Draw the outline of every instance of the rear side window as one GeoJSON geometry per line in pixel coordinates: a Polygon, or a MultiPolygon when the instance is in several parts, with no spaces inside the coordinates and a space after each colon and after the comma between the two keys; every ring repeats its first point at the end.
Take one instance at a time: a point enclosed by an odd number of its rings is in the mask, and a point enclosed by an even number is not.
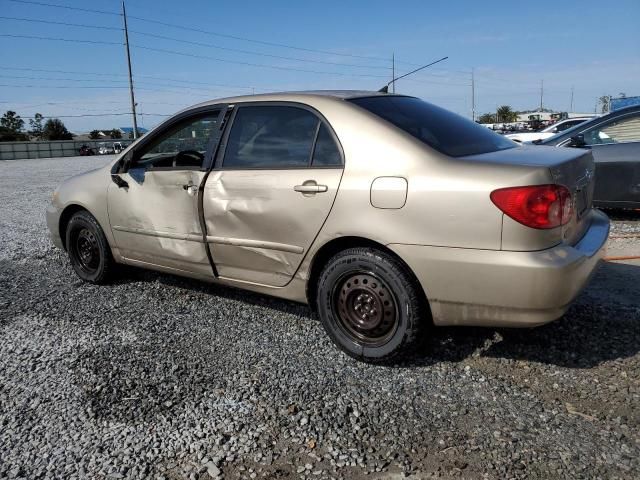
{"type": "Polygon", "coordinates": [[[444,109],[412,97],[390,96],[355,98],[349,101],[365,109],[398,127],[436,150],[453,157],[457,157],[514,148],[517,144],[472,121],[444,109]]]}
{"type": "Polygon", "coordinates": [[[319,129],[313,155],[312,166],[318,167],[339,166],[342,164],[341,154],[335,141],[326,125],[322,123],[319,129]]]}
{"type": "Polygon", "coordinates": [[[223,168],[279,168],[302,167],[308,166],[311,158],[313,144],[320,119],[306,109],[284,106],[256,106],[254,107],[240,107],[237,112],[228,139],[223,162],[223,168]]]}

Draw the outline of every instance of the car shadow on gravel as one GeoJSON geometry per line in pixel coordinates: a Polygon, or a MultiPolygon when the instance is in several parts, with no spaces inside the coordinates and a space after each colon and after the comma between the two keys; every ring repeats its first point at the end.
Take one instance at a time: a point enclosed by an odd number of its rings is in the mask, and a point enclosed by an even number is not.
{"type": "MultiPolygon", "coordinates": [[[[590,368],[611,360],[630,357],[640,352],[640,267],[626,264],[605,263],[592,280],[588,288],[561,319],[541,327],[520,329],[502,329],[467,327],[440,327],[431,329],[427,338],[413,355],[394,365],[398,368],[410,368],[423,367],[442,362],[460,362],[472,356],[477,356],[531,361],[572,368],[590,368]]],[[[317,315],[305,305],[246,291],[166,274],[132,268],[127,268],[118,283],[153,282],[268,308],[316,321],[317,315]]]]}
{"type": "Polygon", "coordinates": [[[307,306],[303,304],[227,286],[189,278],[126,266],[122,268],[121,276],[113,283],[122,284],[141,282],[157,282],[170,287],[180,288],[207,295],[212,295],[261,307],[274,309],[281,312],[295,315],[313,320],[319,320],[314,312],[307,306]]]}
{"type": "Polygon", "coordinates": [[[571,368],[588,368],[595,367],[605,362],[632,357],[640,352],[640,266],[614,263],[605,263],[595,277],[588,288],[562,318],[555,322],[534,329],[501,331],[502,341],[494,343],[483,355],[487,356],[532,361],[571,368]]]}
{"type": "Polygon", "coordinates": [[[454,327],[434,329],[431,337],[421,350],[423,353],[403,362],[399,367],[424,366],[441,361],[460,361],[470,356],[477,356],[515,360],[531,361],[568,368],[592,368],[608,361],[632,357],[640,352],[640,267],[626,264],[605,263],[597,273],[588,287],[562,318],[541,327],[520,329],[501,329],[454,327]]]}

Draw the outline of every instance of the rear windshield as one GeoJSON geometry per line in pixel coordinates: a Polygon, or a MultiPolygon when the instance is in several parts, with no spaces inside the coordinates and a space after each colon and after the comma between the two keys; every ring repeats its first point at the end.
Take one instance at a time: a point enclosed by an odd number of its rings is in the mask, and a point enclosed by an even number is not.
{"type": "Polygon", "coordinates": [[[353,99],[349,101],[384,119],[435,149],[449,156],[457,157],[514,148],[517,144],[493,132],[487,128],[444,109],[413,97],[391,96],[380,96],[353,99]]]}

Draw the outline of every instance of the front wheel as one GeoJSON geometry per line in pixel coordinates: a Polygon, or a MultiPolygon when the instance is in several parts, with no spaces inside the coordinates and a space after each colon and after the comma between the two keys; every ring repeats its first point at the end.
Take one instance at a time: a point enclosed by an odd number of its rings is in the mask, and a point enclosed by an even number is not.
{"type": "Polygon", "coordinates": [[[352,248],[339,253],[330,260],[320,274],[317,291],[317,303],[319,316],[325,329],[335,344],[352,357],[371,362],[388,362],[409,353],[417,344],[428,321],[428,310],[416,280],[403,263],[391,255],[371,248],[352,248]]]}
{"type": "Polygon", "coordinates": [[[81,211],[74,214],[67,225],[66,234],[66,246],[71,264],[76,273],[82,280],[92,283],[99,284],[107,282],[112,274],[114,263],[110,248],[102,229],[94,217],[86,211],[81,211]]]}

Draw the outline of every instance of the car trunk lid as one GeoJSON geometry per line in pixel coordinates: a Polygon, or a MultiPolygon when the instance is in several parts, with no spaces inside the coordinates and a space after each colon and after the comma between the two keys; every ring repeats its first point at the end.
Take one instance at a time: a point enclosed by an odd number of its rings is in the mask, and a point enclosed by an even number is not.
{"type": "Polygon", "coordinates": [[[571,218],[561,229],[562,241],[573,245],[580,239],[588,227],[587,214],[591,208],[592,204],[594,188],[594,163],[591,151],[586,149],[549,147],[545,146],[524,145],[516,148],[464,157],[465,160],[502,164],[507,168],[511,165],[521,167],[543,168],[548,170],[550,183],[563,185],[569,189],[573,203],[571,218]]]}

